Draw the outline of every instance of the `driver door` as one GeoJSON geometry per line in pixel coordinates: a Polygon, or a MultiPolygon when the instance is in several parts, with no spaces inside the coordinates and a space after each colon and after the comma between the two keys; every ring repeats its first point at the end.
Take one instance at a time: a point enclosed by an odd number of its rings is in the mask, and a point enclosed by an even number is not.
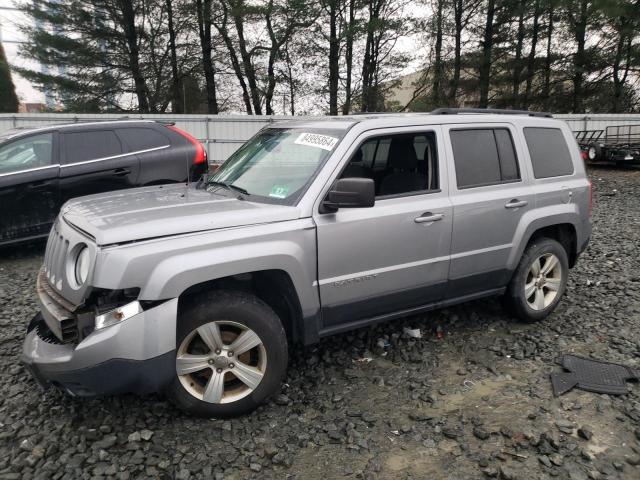
{"type": "Polygon", "coordinates": [[[0,244],[40,237],[47,235],[60,207],[58,184],[59,168],[56,152],[57,133],[49,132],[15,139],[0,146],[0,203],[2,210],[0,217],[0,244]]]}
{"type": "Polygon", "coordinates": [[[449,267],[452,223],[452,208],[447,194],[446,166],[437,148],[442,145],[440,126],[407,129],[376,130],[376,134],[365,137],[349,156],[340,176],[352,178],[355,164],[360,175],[375,179],[377,193],[375,206],[368,208],[342,208],[334,213],[316,214],[318,253],[318,280],[322,311],[322,335],[353,328],[430,305],[442,299],[446,288],[449,267]]]}

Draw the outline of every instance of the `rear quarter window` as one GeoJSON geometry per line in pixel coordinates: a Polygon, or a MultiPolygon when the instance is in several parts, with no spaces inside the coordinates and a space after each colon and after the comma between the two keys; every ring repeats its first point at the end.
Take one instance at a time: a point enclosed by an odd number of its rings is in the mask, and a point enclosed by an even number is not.
{"type": "Polygon", "coordinates": [[[564,136],[561,130],[557,128],[535,127],[524,127],[524,133],[531,160],[535,178],[546,178],[569,175],[573,174],[574,170],[571,155],[564,136]]]}
{"type": "Polygon", "coordinates": [[[135,127],[131,128],[125,128],[116,130],[117,134],[126,146],[129,152],[134,152],[167,146],[171,143],[168,137],[154,129],[141,127],[135,127]]]}

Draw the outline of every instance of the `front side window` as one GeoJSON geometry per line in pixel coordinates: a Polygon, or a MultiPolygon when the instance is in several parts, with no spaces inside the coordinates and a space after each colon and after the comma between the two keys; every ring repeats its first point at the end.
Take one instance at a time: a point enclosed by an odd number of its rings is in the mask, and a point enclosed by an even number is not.
{"type": "Polygon", "coordinates": [[[204,186],[209,190],[227,187],[243,193],[251,200],[290,205],[295,204],[326,160],[344,135],[344,131],[331,129],[270,128],[261,132],[246,143],[225,162],[217,172],[207,176],[204,186]]]}
{"type": "Polygon", "coordinates": [[[389,196],[404,195],[438,190],[439,186],[437,171],[437,154],[435,132],[417,132],[413,133],[390,135],[370,138],[363,143],[352,156],[342,172],[340,178],[357,177],[370,178],[374,180],[376,196],[380,198],[389,196]]]}
{"type": "Polygon", "coordinates": [[[88,131],[68,133],[64,134],[64,142],[66,155],[64,159],[64,163],[73,163],[106,158],[122,154],[123,150],[121,143],[113,130],[103,130],[101,131],[88,131]]]}
{"type": "Polygon", "coordinates": [[[468,129],[450,130],[450,136],[456,173],[458,189],[477,187],[502,183],[506,183],[520,180],[520,176],[515,149],[509,130],[505,128],[498,128],[494,129],[468,129]]]}
{"type": "Polygon", "coordinates": [[[570,152],[561,130],[556,128],[525,127],[524,133],[532,164],[535,178],[545,178],[569,175],[573,173],[573,165],[570,152]]]}
{"type": "Polygon", "coordinates": [[[15,140],[4,145],[0,146],[0,174],[17,172],[35,168],[45,167],[51,165],[52,159],[53,133],[46,133],[15,140]]]}

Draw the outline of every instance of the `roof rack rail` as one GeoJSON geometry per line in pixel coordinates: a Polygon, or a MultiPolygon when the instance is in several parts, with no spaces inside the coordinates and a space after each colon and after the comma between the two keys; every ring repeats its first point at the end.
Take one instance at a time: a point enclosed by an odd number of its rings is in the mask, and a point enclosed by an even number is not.
{"type": "Polygon", "coordinates": [[[437,108],[429,113],[433,115],[451,115],[468,113],[483,114],[481,113],[490,114],[515,115],[525,115],[533,117],[537,117],[552,118],[552,114],[545,112],[535,112],[524,110],[494,109],[476,108],[437,108]]]}

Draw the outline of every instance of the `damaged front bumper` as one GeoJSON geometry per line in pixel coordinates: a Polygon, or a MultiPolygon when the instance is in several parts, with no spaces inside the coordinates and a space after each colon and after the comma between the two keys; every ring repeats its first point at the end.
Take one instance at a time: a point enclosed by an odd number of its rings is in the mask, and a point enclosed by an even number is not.
{"type": "Polygon", "coordinates": [[[74,395],[89,396],[130,392],[143,393],[158,391],[171,381],[175,373],[175,347],[177,299],[170,299],[110,326],[92,331],[78,342],[63,342],[49,327],[52,318],[60,314],[54,311],[59,305],[41,303],[42,312],[30,322],[23,346],[22,361],[38,382],[45,388],[54,385],[74,395]]]}

